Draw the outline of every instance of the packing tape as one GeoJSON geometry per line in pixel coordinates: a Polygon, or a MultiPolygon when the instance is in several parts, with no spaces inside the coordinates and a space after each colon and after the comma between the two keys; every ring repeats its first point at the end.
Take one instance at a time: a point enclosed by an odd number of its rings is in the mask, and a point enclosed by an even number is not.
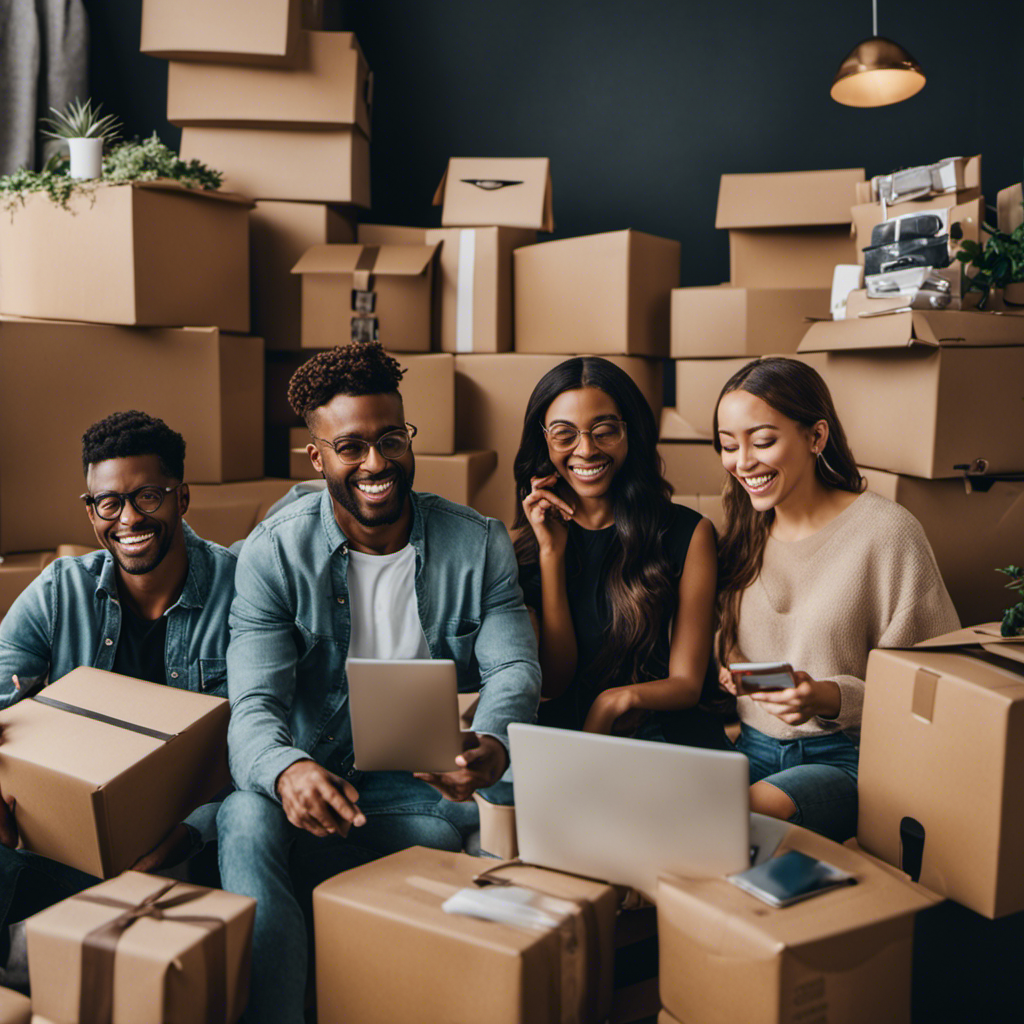
{"type": "Polygon", "coordinates": [[[459,247],[456,292],[456,352],[469,353],[473,351],[474,301],[474,283],[476,256],[475,248],[476,231],[472,229],[464,229],[459,232],[459,247]]]}
{"type": "Polygon", "coordinates": [[[152,737],[166,742],[174,738],[174,734],[169,734],[144,726],[54,699],[40,695],[34,695],[32,699],[44,705],[140,734],[152,737]]]}

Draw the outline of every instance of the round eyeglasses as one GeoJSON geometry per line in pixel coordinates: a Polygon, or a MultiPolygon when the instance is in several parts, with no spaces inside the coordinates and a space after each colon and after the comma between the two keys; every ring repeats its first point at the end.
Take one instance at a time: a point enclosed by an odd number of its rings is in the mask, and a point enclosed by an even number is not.
{"type": "Polygon", "coordinates": [[[406,428],[389,431],[373,442],[354,437],[344,437],[331,441],[312,435],[313,439],[322,443],[333,449],[340,461],[346,464],[352,465],[361,463],[368,457],[371,447],[375,448],[383,458],[393,461],[401,458],[409,451],[412,439],[416,435],[417,429],[414,425],[407,423],[406,428]]]}
{"type": "Polygon", "coordinates": [[[87,506],[91,506],[98,518],[112,522],[120,517],[126,501],[140,514],[153,514],[160,508],[167,494],[177,490],[182,484],[170,486],[145,485],[130,492],[103,492],[93,495],[87,493],[80,496],[87,506]]]}
{"type": "Polygon", "coordinates": [[[614,419],[601,422],[590,429],[580,429],[568,423],[556,423],[551,428],[541,427],[552,450],[560,452],[567,452],[577,448],[581,435],[587,434],[595,446],[604,450],[612,449],[622,442],[626,434],[626,426],[625,421],[614,419]]]}

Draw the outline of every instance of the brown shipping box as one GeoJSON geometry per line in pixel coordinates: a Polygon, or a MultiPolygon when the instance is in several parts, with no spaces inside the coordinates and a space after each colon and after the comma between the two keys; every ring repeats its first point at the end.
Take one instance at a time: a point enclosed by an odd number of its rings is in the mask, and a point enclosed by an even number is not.
{"type": "Polygon", "coordinates": [[[9,988],[0,988],[0,1024],[31,1024],[33,1018],[31,1000],[26,996],[9,988]]]}
{"type": "Polygon", "coordinates": [[[442,205],[442,225],[446,227],[477,226],[503,226],[552,232],[554,228],[549,158],[452,158],[434,196],[433,205],[442,205]]]}
{"type": "Polygon", "coordinates": [[[543,243],[517,249],[514,254],[515,306],[515,351],[542,354],[570,354],[584,349],[595,354],[667,356],[669,352],[670,314],[670,292],[679,285],[681,243],[629,229],[543,243]]]}
{"type": "Polygon", "coordinates": [[[934,896],[874,859],[794,825],[785,836],[776,855],[795,849],[855,875],[858,882],[782,909],[773,908],[724,879],[661,878],[657,900],[660,959],[660,990],[664,1009],[681,1021],[708,1024],[802,1024],[813,1021],[834,1024],[910,1024],[914,914],[938,902],[934,896]]]}
{"type": "Polygon", "coordinates": [[[195,808],[211,799],[230,782],[226,761],[227,699],[169,686],[159,685],[88,667],[79,667],[43,689],[36,697],[22,700],[0,712],[4,740],[0,754],[0,788],[6,798],[16,798],[16,822],[24,848],[97,876],[106,878],[121,872],[154,847],[195,808]]]}
{"type": "Polygon", "coordinates": [[[831,288],[834,265],[855,262],[855,248],[849,229],[856,184],[864,179],[863,168],[788,173],[722,174],[715,227],[729,230],[731,285],[752,288],[831,288]]]}
{"type": "Polygon", "coordinates": [[[180,126],[242,127],[293,127],[316,128],[355,125],[369,138],[372,95],[372,76],[352,32],[300,32],[295,65],[286,69],[226,64],[221,65],[171,61],[168,70],[167,120],[180,126]]]}
{"type": "Polygon", "coordinates": [[[1024,192],[1021,182],[997,192],[997,225],[1000,231],[1011,233],[1024,221],[1024,192]]]}
{"type": "Polygon", "coordinates": [[[827,352],[824,374],[855,458],[863,465],[931,479],[961,476],[955,466],[986,459],[991,473],[1024,471],[1024,449],[1018,441],[1024,434],[1024,317],[967,311],[912,311],[872,317],[811,324],[799,352],[827,352]]]}
{"type": "MultiPolygon", "coordinates": [[[[930,202],[937,199],[948,201],[948,205],[954,205],[977,198],[981,193],[981,155],[976,155],[968,158],[956,158],[955,170],[957,187],[955,192],[903,200],[896,203],[887,203],[888,209],[898,209],[899,213],[915,212],[918,204],[930,202]]],[[[855,197],[852,201],[856,204],[879,203],[874,191],[871,178],[857,183],[855,187],[855,197]]]]}
{"type": "Polygon", "coordinates": [[[693,440],[689,441],[663,441],[657,445],[658,451],[665,463],[665,476],[676,494],[720,495],[726,478],[721,459],[710,440],[693,440]]]}
{"type": "Polygon", "coordinates": [[[1024,874],[1019,870],[1024,857],[1024,638],[1001,639],[997,622],[930,640],[909,651],[875,650],[869,656],[860,744],[858,840],[860,847],[907,872],[927,888],[992,919],[1024,910],[1024,874]]]}
{"type": "Polygon", "coordinates": [[[75,442],[90,425],[116,411],[137,408],[143,399],[146,412],[163,419],[186,439],[186,482],[222,482],[263,476],[263,341],[258,338],[222,334],[215,328],[149,329],[62,322],[0,319],[0,438],[21,438],[31,423],[32,443],[0,445],[0,553],[51,549],[62,543],[95,544],[94,535],[79,496],[84,490],[80,446],[75,442]],[[39,416],[40,395],[60,416],[39,416]],[[47,451],[46,473],[40,474],[39,451],[47,451]]]}
{"type": "Polygon", "coordinates": [[[392,245],[372,246],[358,245],[317,245],[308,250],[294,266],[292,272],[302,276],[302,321],[301,344],[303,348],[329,348],[335,345],[361,341],[380,341],[387,349],[397,352],[429,352],[431,347],[433,266],[437,245],[392,245]]]}
{"type": "Polygon", "coordinates": [[[168,59],[286,65],[295,59],[301,25],[316,27],[312,16],[318,5],[308,0],[219,0],[215,4],[205,0],[144,0],[142,7],[141,52],[156,57],[168,59]]]}
{"type": "Polygon", "coordinates": [[[195,532],[205,539],[227,546],[245,538],[265,516],[270,507],[288,492],[295,483],[291,479],[263,479],[223,484],[190,485],[191,498],[186,520],[195,532]]]}
{"type": "Polygon", "coordinates": [[[250,247],[252,282],[252,313],[253,333],[263,338],[268,349],[299,349],[301,334],[301,281],[290,270],[307,250],[316,244],[351,243],[354,239],[353,225],[340,209],[324,204],[276,201],[258,201],[250,219],[250,247]]]}
{"type": "MultiPolygon", "coordinates": [[[[497,451],[497,466],[482,486],[474,504],[476,509],[511,526],[517,506],[513,464],[522,437],[524,416],[529,397],[539,380],[568,357],[502,353],[455,355],[456,441],[459,449],[486,449],[497,451]]],[[[631,376],[653,409],[656,420],[660,416],[662,403],[662,365],[660,361],[632,357],[612,356],[607,358],[631,376]]]]}
{"type": "Polygon", "coordinates": [[[118,877],[92,887],[29,918],[26,923],[33,1009],[53,1022],[114,1021],[204,1021],[210,1024],[233,1024],[241,1014],[248,997],[255,899],[130,870],[118,877]],[[100,1006],[110,1006],[109,1016],[102,1016],[100,1006]],[[83,1014],[83,1001],[92,1014],[83,1014]]]}
{"type": "Polygon", "coordinates": [[[182,160],[197,159],[225,173],[224,187],[256,199],[266,199],[345,203],[370,208],[370,161],[368,139],[359,129],[352,127],[328,129],[282,129],[187,127],[182,130],[180,153],[182,160]]]}
{"type": "Polygon", "coordinates": [[[922,525],[933,550],[944,581],[962,622],[983,622],[1001,617],[1004,608],[1012,602],[1005,586],[1006,578],[996,573],[995,568],[1019,563],[1024,535],[1024,481],[993,482],[989,490],[967,490],[961,480],[928,480],[865,468],[860,468],[870,490],[903,505],[922,525]]]}
{"type": "Polygon", "coordinates": [[[158,181],[99,186],[93,191],[72,197],[66,210],[41,193],[28,196],[23,206],[0,218],[0,312],[11,315],[154,326],[215,325],[222,329],[244,333],[249,331],[249,212],[253,204],[242,196],[207,190],[190,190],[174,182],[158,181]]]}
{"type": "Polygon", "coordinates": [[[15,600],[28,585],[55,556],[54,551],[0,556],[0,620],[5,615],[15,600]]]}
{"type": "Polygon", "coordinates": [[[671,292],[671,334],[670,355],[675,358],[750,356],[774,353],[794,353],[806,332],[808,318],[820,319],[829,317],[831,290],[826,288],[791,288],[755,289],[724,286],[677,288],[671,292]]]}
{"type": "Polygon", "coordinates": [[[323,1021],[357,1021],[361,1024],[421,1024],[426,1021],[485,1021],[489,1024],[594,1024],[607,1018],[611,1002],[613,937],[618,895],[611,885],[522,865],[502,868],[495,875],[515,885],[530,887],[572,909],[566,927],[547,930],[525,929],[442,911],[442,904],[462,888],[473,887],[473,878],[495,864],[495,860],[415,847],[335,876],[315,889],[313,899],[316,946],[318,1014],[323,1021]],[[332,969],[338,962],[347,965],[344,973],[332,969]]]}

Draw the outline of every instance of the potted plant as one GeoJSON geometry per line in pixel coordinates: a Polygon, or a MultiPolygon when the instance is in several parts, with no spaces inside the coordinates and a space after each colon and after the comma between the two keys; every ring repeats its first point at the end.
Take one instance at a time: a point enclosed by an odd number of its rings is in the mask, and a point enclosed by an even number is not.
{"type": "Polygon", "coordinates": [[[1013,565],[995,570],[1011,579],[1005,586],[1023,599],[1005,610],[1001,625],[1001,635],[1005,637],[1024,636],[1024,568],[1013,565]]]}
{"type": "Polygon", "coordinates": [[[42,124],[50,126],[42,130],[46,137],[67,140],[70,156],[70,177],[74,179],[96,179],[102,176],[102,159],[104,144],[115,139],[120,130],[120,124],[114,115],[100,116],[102,103],[93,108],[91,98],[83,101],[72,100],[64,111],[51,107],[52,117],[44,118],[42,124]]]}
{"type": "Polygon", "coordinates": [[[1000,290],[1007,305],[1024,305],[1024,222],[1008,233],[986,223],[982,226],[989,236],[983,245],[972,240],[964,240],[956,257],[966,268],[974,268],[975,274],[964,278],[967,291],[979,291],[983,293],[978,305],[978,309],[984,309],[990,293],[993,289],[1000,290]]]}

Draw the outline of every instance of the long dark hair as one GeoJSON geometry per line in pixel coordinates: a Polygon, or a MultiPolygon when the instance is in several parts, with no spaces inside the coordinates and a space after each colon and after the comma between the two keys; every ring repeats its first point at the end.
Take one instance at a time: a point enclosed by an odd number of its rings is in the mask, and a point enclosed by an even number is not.
{"type": "MultiPolygon", "coordinates": [[[[724,396],[732,391],[743,390],[760,399],[783,415],[807,428],[822,420],[828,424],[828,440],[816,463],[815,474],[824,487],[858,493],[863,490],[864,484],[836,413],[829,389],[817,371],[803,362],[785,357],[769,357],[750,362],[734,374],[725,384],[716,403],[713,425],[715,450],[721,454],[722,447],[718,432],[718,406],[724,396]]],[[[719,544],[718,609],[720,628],[717,655],[724,665],[737,641],[739,604],[743,591],[756,580],[761,570],[764,551],[775,511],[757,512],[741,484],[730,475],[722,491],[725,525],[719,544]]]]}
{"type": "Polygon", "coordinates": [[[658,429],[652,409],[633,380],[619,367],[600,357],[577,357],[566,360],[544,375],[533,390],[527,405],[521,442],[514,464],[518,506],[513,528],[517,558],[522,565],[538,561],[538,545],[521,504],[531,490],[531,477],[551,474],[552,468],[542,426],[549,404],[561,393],[586,387],[601,389],[615,402],[627,427],[628,451],[610,486],[616,541],[608,569],[606,589],[612,618],[604,650],[596,662],[603,667],[602,685],[613,679],[639,682],[640,670],[663,632],[666,614],[673,614],[678,597],[670,565],[664,553],[664,540],[670,520],[672,488],[663,477],[663,463],[657,451],[658,429]]]}

